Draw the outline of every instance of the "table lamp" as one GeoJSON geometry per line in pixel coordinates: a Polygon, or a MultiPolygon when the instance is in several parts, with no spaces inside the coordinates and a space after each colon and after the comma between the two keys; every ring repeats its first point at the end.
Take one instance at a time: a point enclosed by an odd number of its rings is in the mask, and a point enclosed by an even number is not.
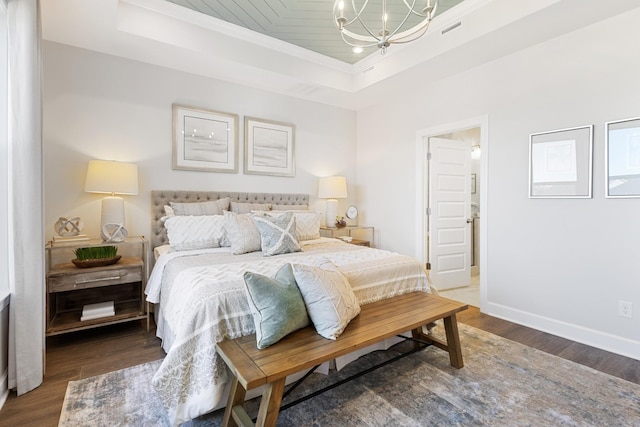
{"type": "Polygon", "coordinates": [[[96,193],[106,193],[111,195],[102,199],[101,220],[101,235],[104,241],[111,242],[123,242],[127,235],[127,231],[125,227],[124,200],[115,194],[130,195],[138,195],[138,179],[137,168],[135,164],[112,161],[96,160],[90,160],[88,167],[85,185],[85,192],[96,193]]]}
{"type": "Polygon", "coordinates": [[[342,176],[331,176],[329,177],[323,177],[319,179],[319,184],[318,197],[328,199],[326,203],[326,223],[327,227],[335,228],[336,217],[338,210],[338,198],[347,198],[347,191],[346,178],[342,176]]]}

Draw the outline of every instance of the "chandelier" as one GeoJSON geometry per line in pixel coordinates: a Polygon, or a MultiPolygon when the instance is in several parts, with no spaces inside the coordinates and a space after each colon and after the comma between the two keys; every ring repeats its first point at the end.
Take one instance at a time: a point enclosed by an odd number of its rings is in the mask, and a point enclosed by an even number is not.
{"type": "Polygon", "coordinates": [[[437,9],[438,0],[421,0],[424,5],[422,11],[416,6],[417,0],[394,0],[398,4],[389,11],[386,0],[382,0],[380,13],[375,20],[366,20],[365,16],[370,15],[370,11],[365,11],[370,0],[336,0],[333,9],[335,23],[345,43],[355,48],[364,48],[376,46],[381,49],[383,55],[391,44],[405,43],[413,41],[424,35],[437,9]],[[397,27],[394,20],[394,29],[390,28],[390,12],[397,14],[398,10],[403,18],[399,19],[397,27]],[[417,20],[420,21],[409,28],[404,28],[417,20]],[[349,10],[345,10],[345,3],[351,3],[349,10]],[[405,6],[400,10],[401,2],[405,6]],[[373,27],[377,24],[377,28],[373,27]]]}

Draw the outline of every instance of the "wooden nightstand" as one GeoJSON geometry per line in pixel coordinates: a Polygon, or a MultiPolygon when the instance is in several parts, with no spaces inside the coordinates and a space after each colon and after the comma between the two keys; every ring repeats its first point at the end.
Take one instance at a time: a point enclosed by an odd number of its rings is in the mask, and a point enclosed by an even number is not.
{"type": "Polygon", "coordinates": [[[47,295],[46,308],[46,335],[50,336],[112,324],[146,319],[149,331],[149,318],[144,296],[147,277],[147,241],[142,237],[133,237],[119,243],[109,243],[98,240],[81,241],[70,243],[49,242],[46,246],[47,257],[46,290],[47,295]],[[69,261],[74,258],[73,249],[91,246],[118,246],[118,254],[123,255],[118,263],[107,266],[84,268],[78,268],[69,261]],[[81,318],[84,305],[103,302],[114,301],[115,315],[82,321],[81,318]]]}

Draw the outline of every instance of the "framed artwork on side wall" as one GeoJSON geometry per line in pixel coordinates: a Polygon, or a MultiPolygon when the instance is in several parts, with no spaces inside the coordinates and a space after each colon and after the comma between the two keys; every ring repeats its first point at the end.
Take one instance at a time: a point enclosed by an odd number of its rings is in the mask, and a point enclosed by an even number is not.
{"type": "Polygon", "coordinates": [[[640,117],[622,120],[606,122],[606,198],[623,198],[640,197],[640,117]]]}
{"type": "Polygon", "coordinates": [[[249,117],[245,117],[245,139],[244,162],[244,174],[252,174],[291,177],[295,177],[295,126],[291,124],[249,117]]]}
{"type": "Polygon", "coordinates": [[[238,169],[238,116],[234,114],[224,113],[174,104],[173,109],[173,169],[178,170],[205,171],[214,172],[237,173],[238,169]]]}
{"type": "Polygon", "coordinates": [[[593,125],[584,126],[531,134],[529,145],[529,198],[592,198],[592,162],[593,140],[593,125]]]}

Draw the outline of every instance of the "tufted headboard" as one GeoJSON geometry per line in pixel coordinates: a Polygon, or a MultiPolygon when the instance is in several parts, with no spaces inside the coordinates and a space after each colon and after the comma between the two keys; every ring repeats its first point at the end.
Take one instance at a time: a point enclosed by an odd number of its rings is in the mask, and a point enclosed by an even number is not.
{"type": "Polygon", "coordinates": [[[161,219],[165,214],[164,206],[172,202],[184,203],[193,202],[201,202],[220,199],[225,197],[229,197],[231,201],[239,202],[258,203],[267,203],[281,205],[309,205],[309,194],[303,194],[250,193],[202,191],[153,190],[151,196],[151,250],[158,246],[168,243],[165,227],[161,219]]]}

